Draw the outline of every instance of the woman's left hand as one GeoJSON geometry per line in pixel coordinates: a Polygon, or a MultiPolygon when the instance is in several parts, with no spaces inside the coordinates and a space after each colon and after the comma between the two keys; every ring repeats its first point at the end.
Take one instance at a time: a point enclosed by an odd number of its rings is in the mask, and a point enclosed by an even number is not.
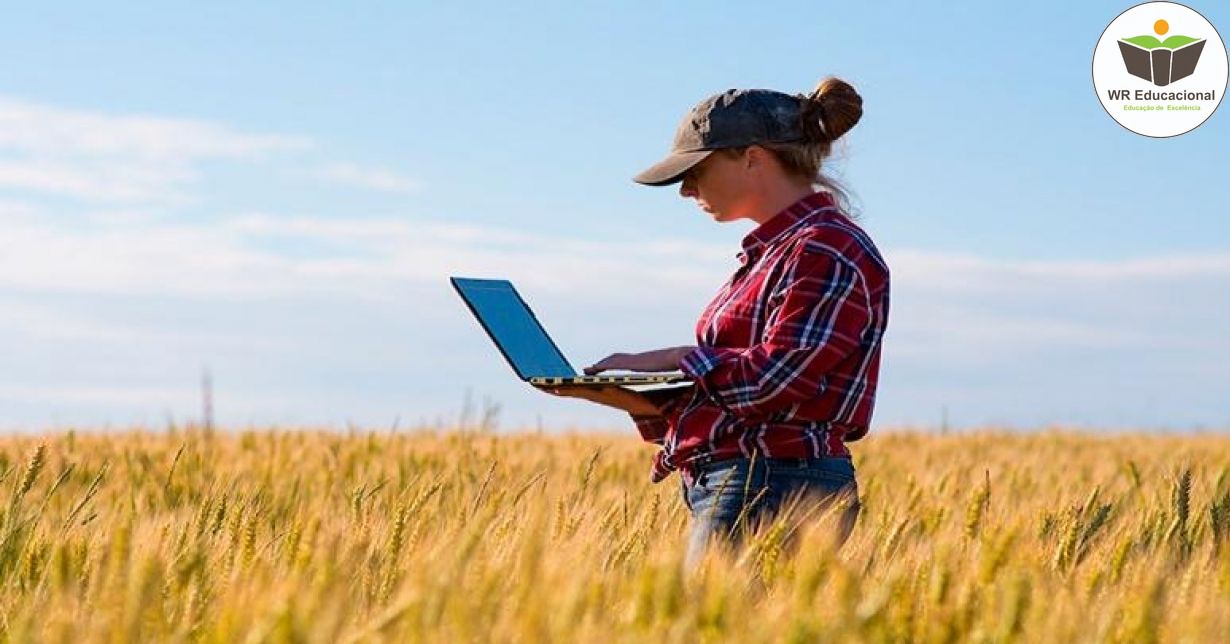
{"type": "Polygon", "coordinates": [[[584,369],[585,375],[594,375],[603,371],[616,369],[643,372],[655,372],[674,371],[679,369],[679,363],[682,358],[696,348],[695,346],[680,346],[649,351],[641,353],[615,353],[584,369]]]}
{"type": "Polygon", "coordinates": [[[642,393],[618,386],[607,386],[599,387],[562,385],[562,386],[545,387],[544,391],[558,396],[579,398],[625,411],[635,415],[660,415],[660,410],[642,393]]]}

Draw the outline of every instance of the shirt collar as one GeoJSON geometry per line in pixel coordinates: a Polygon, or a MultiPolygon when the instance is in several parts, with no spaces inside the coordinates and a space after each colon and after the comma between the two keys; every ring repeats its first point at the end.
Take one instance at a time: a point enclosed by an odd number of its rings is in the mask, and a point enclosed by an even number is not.
{"type": "Polygon", "coordinates": [[[807,218],[820,209],[833,206],[832,198],[826,192],[815,192],[798,200],[758,226],[742,239],[742,249],[737,256],[740,261],[744,263],[759,256],[763,249],[780,236],[794,228],[797,223],[807,218]]]}

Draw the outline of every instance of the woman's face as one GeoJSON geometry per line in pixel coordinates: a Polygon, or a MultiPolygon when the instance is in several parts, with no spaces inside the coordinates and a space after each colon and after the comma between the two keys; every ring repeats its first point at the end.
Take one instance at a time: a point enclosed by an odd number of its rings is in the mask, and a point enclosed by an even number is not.
{"type": "Polygon", "coordinates": [[[749,199],[753,193],[752,175],[748,167],[748,152],[746,150],[735,159],[720,151],[711,154],[685,174],[680,187],[680,196],[687,198],[694,198],[699,206],[711,215],[715,221],[722,222],[734,221],[749,216],[749,199]]]}

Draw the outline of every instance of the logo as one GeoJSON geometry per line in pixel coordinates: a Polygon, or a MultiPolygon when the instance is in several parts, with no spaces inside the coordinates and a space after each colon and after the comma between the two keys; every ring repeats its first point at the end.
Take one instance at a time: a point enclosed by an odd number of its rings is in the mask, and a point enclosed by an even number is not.
{"type": "MultiPolygon", "coordinates": [[[[1183,35],[1170,36],[1163,41],[1152,35],[1142,35],[1129,38],[1123,38],[1118,41],[1120,51],[1127,71],[1133,75],[1161,87],[1190,76],[1194,71],[1207,40],[1183,35]]],[[[1169,31],[1169,23],[1164,20],[1157,20],[1153,27],[1157,36],[1163,36],[1169,31]]]]}
{"type": "Polygon", "coordinates": [[[1227,88],[1227,70],[1230,65],[1225,46],[1216,29],[1200,14],[1186,6],[1171,2],[1149,2],[1129,8],[1113,20],[1104,31],[1095,47],[1093,59],[1093,80],[1095,92],[1107,113],[1122,126],[1138,134],[1158,138],[1177,136],[1193,130],[1209,118],[1217,108],[1227,88]]]}

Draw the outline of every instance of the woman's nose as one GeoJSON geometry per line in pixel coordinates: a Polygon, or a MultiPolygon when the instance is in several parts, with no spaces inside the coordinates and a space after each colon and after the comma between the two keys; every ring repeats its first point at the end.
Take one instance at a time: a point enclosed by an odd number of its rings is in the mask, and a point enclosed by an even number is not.
{"type": "Polygon", "coordinates": [[[685,177],[683,181],[680,184],[679,195],[685,198],[695,197],[697,195],[694,184],[689,177],[685,177]]]}

